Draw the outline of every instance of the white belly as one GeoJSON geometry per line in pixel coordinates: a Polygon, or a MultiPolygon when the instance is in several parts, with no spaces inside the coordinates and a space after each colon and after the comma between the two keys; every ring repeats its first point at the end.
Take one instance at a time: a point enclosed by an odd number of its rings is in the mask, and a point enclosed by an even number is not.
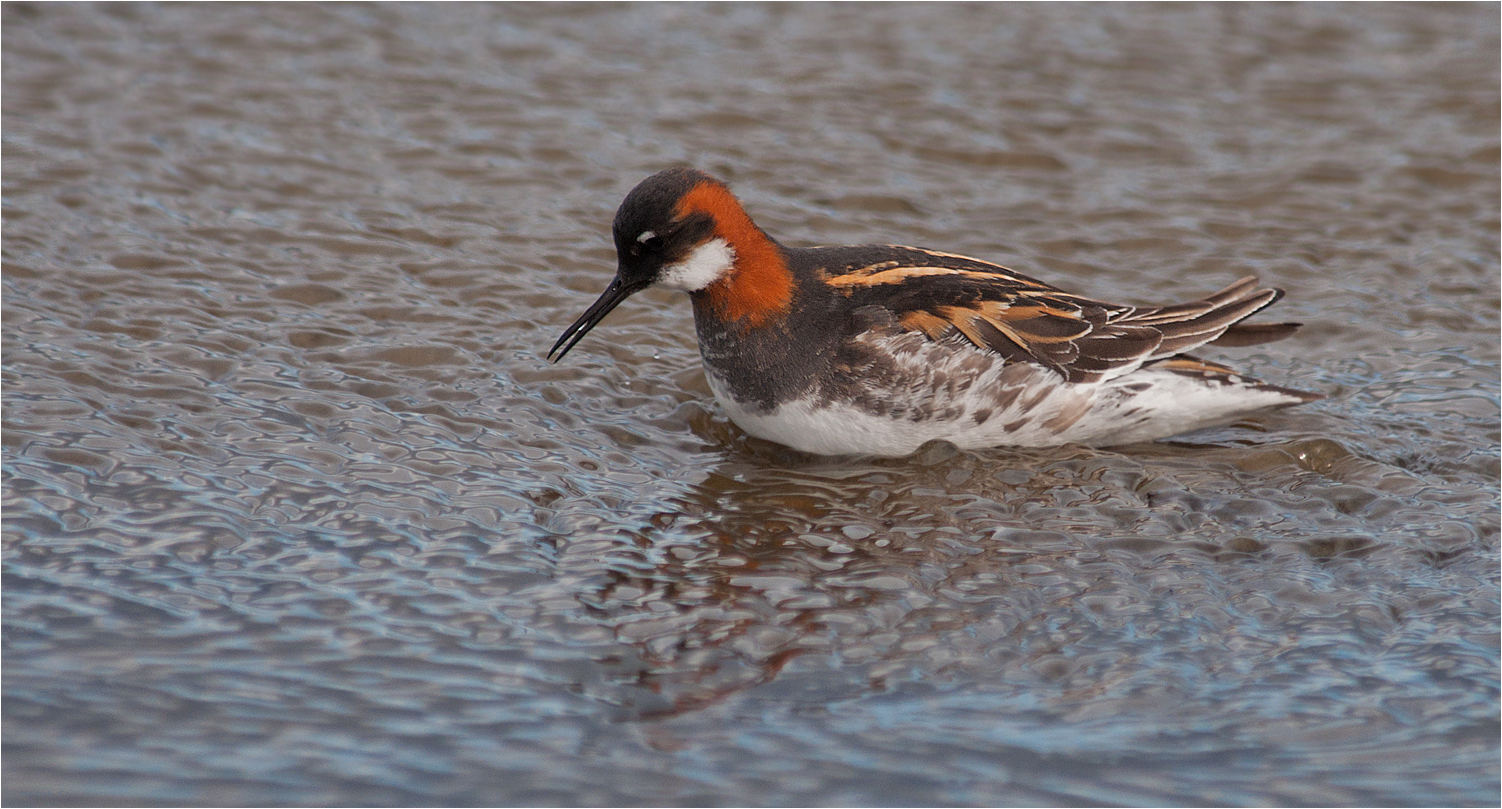
{"type": "MultiPolygon", "coordinates": [[[[904,456],[931,440],[943,439],[965,449],[1004,446],[1055,446],[1070,443],[1105,446],[1152,440],[1224,423],[1250,411],[1297,403],[1303,400],[1255,386],[1194,377],[1163,370],[1141,369],[1111,380],[1086,384],[1068,383],[1055,373],[1028,364],[998,365],[980,374],[966,390],[941,402],[943,416],[915,420],[908,416],[879,415],[849,402],[829,401],[817,392],[766,411],[747,407],[730,395],[728,386],[706,366],[707,381],[731,420],[751,435],[814,454],[904,456]]],[[[882,393],[919,400],[934,393],[910,387],[882,393]]]]}

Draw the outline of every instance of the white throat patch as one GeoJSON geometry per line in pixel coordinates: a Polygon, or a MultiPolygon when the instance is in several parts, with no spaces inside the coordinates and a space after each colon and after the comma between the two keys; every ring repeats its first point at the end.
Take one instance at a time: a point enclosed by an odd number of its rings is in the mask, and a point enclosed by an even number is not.
{"type": "Polygon", "coordinates": [[[697,247],[684,261],[664,266],[656,284],[665,288],[693,292],[701,290],[723,277],[733,267],[735,252],[723,238],[715,238],[697,247]]]}

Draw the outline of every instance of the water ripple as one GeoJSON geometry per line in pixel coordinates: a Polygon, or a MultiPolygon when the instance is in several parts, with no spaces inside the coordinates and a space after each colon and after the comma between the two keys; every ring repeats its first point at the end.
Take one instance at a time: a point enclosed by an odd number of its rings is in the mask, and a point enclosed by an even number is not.
{"type": "Polygon", "coordinates": [[[1205,6],[1165,11],[1085,6],[634,6],[457,6],[415,15],[404,6],[6,6],[3,353],[4,798],[11,803],[268,804],[1353,804],[1496,805],[1498,793],[1498,237],[1496,103],[1496,27],[1480,7],[1205,6]],[[762,225],[789,243],[902,241],[977,254],[1100,297],[1147,302],[1208,290],[1249,271],[1290,291],[1279,311],[1306,324],[1296,338],[1230,359],[1249,373],[1328,394],[1321,403],[1145,446],[968,452],[934,444],[905,459],[816,459],[745,436],[720,413],[698,369],[690,307],[663,292],[638,296],[559,366],[541,354],[608,280],[612,208],[641,175],[687,161],[732,180],[762,225]]]}

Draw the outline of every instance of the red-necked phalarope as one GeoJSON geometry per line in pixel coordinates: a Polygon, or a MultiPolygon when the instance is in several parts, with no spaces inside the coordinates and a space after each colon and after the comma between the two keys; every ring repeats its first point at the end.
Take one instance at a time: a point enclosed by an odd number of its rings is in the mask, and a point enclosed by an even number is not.
{"type": "Polygon", "coordinates": [[[1145,307],[1104,303],[1077,296],[997,265],[959,255],[903,246],[784,247],[758,227],[723,183],[695,169],[672,169],[647,178],[625,197],[612,226],[620,264],[615,278],[596,302],[561,336],[548,355],[558,360],[629,295],[652,285],[689,292],[707,381],[730,418],[749,434],[811,453],[902,456],[937,438],[967,449],[997,446],[1112,445],[1151,440],[1229,421],[1252,411],[1310,402],[1321,395],[1267,384],[1184,353],[1204,345],[1247,346],[1287,337],[1299,323],[1247,324],[1242,320],[1278,300],[1284,293],[1246,277],[1215,294],[1191,303],[1145,307]]]}

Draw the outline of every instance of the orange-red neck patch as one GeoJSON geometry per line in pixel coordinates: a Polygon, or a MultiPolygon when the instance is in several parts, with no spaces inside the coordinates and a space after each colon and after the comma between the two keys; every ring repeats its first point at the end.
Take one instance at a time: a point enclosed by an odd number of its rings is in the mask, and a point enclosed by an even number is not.
{"type": "Polygon", "coordinates": [[[678,205],[679,217],[704,212],[712,216],[716,224],[716,236],[725,240],[736,254],[731,272],[701,291],[724,321],[741,322],[754,327],[764,325],[767,320],[789,310],[795,283],[776,244],[761,231],[726,187],[714,181],[702,181],[683,196],[678,205]]]}

